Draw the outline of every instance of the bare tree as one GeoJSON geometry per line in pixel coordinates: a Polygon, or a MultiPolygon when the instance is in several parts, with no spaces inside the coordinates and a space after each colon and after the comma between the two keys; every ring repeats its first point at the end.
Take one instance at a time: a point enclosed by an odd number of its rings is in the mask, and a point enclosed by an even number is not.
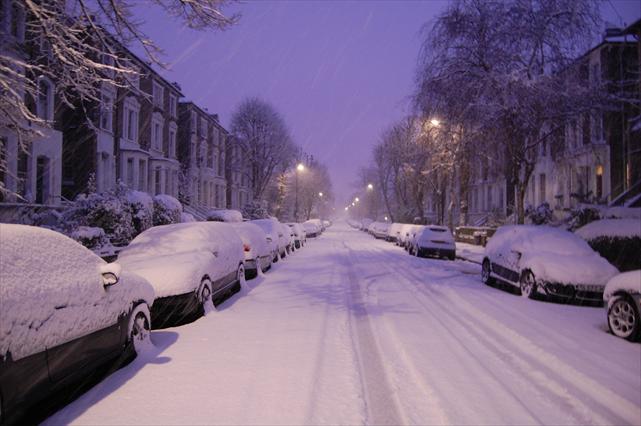
{"type": "Polygon", "coordinates": [[[233,115],[231,122],[231,131],[247,148],[247,155],[252,171],[252,178],[255,199],[260,199],[278,171],[285,171],[293,161],[296,154],[296,148],[292,140],[283,118],[270,104],[257,98],[250,98],[243,101],[233,115]]]}
{"type": "MultiPolygon", "coordinates": [[[[36,107],[40,94],[39,81],[43,76],[55,82],[56,97],[62,105],[71,109],[81,108],[91,102],[99,102],[101,83],[135,89],[130,83],[136,79],[140,72],[120,46],[137,47],[144,51],[149,64],[161,66],[161,49],[145,35],[138,20],[134,17],[133,8],[137,3],[131,0],[54,0],[46,1],[24,0],[10,0],[0,3],[3,22],[0,28],[0,129],[16,134],[20,148],[26,151],[28,143],[53,124],[53,117],[44,117],[36,112],[36,107]]],[[[189,28],[201,30],[222,30],[235,23],[239,16],[227,16],[221,11],[231,0],[148,0],[148,3],[160,7],[169,15],[178,19],[189,28]]],[[[0,182],[0,191],[4,189],[0,182]]]]}

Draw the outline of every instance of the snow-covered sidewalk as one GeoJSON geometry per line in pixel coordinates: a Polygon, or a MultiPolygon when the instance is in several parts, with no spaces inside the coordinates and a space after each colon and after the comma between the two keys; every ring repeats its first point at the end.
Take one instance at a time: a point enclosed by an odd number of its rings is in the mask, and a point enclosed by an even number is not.
{"type": "Polygon", "coordinates": [[[456,242],[456,253],[457,257],[481,265],[484,254],[484,247],[467,243],[460,242],[456,242]]]}
{"type": "Polygon", "coordinates": [[[204,318],[192,324],[152,333],[155,346],[146,356],[113,374],[46,422],[52,424],[408,424],[639,424],[641,419],[641,345],[629,343],[607,333],[604,309],[562,305],[528,300],[482,284],[479,275],[480,267],[470,262],[415,258],[406,254],[401,248],[338,224],[303,249],[275,265],[275,270],[248,283],[244,290],[204,318]]]}

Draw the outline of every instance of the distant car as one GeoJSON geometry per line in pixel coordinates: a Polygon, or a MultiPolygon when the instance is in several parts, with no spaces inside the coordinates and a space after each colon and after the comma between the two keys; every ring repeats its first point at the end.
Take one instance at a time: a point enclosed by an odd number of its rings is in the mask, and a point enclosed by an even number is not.
{"type": "Polygon", "coordinates": [[[21,225],[0,224],[0,423],[15,423],[27,410],[37,410],[40,402],[59,391],[83,380],[100,366],[110,364],[119,359],[131,358],[150,342],[151,320],[149,310],[154,298],[153,288],[141,277],[125,271],[117,264],[108,264],[89,250],[66,236],[47,229],[21,225]]]}
{"type": "Polygon", "coordinates": [[[403,227],[405,224],[396,222],[391,224],[388,230],[388,234],[386,240],[398,244],[398,242],[401,236],[401,232],[403,227]]]}
{"type": "Polygon", "coordinates": [[[286,225],[291,228],[294,236],[294,247],[297,249],[303,247],[306,241],[306,235],[305,231],[303,227],[300,223],[287,223],[286,225]]]}
{"type": "Polygon", "coordinates": [[[259,219],[249,221],[257,225],[265,232],[267,240],[270,244],[273,250],[273,262],[278,262],[279,257],[284,258],[287,253],[287,246],[289,243],[289,238],[286,238],[281,224],[278,220],[271,218],[259,219]]]}
{"type": "Polygon", "coordinates": [[[321,229],[316,224],[309,222],[304,222],[302,225],[304,229],[306,234],[306,238],[313,238],[318,237],[321,233],[321,229]]]}
{"type": "Polygon", "coordinates": [[[636,270],[617,275],[609,280],[605,288],[603,297],[607,307],[607,318],[610,331],[616,336],[631,341],[641,341],[641,270],[636,270]]]}
{"type": "Polygon", "coordinates": [[[323,225],[325,229],[329,228],[332,224],[332,222],[328,220],[323,220],[323,225]]]}
{"type": "Polygon", "coordinates": [[[389,230],[391,224],[386,222],[373,222],[369,228],[370,233],[377,239],[387,239],[389,230]]]}
{"type": "Polygon", "coordinates": [[[360,230],[367,232],[370,225],[374,222],[373,220],[368,218],[365,218],[361,220],[360,230]]]}
{"type": "Polygon", "coordinates": [[[263,273],[271,267],[273,256],[266,238],[265,232],[257,225],[250,222],[230,223],[241,239],[243,243],[245,274],[245,278],[250,279],[256,277],[258,273],[258,267],[263,273]]]}
{"type": "Polygon", "coordinates": [[[439,257],[445,257],[451,260],[455,260],[456,254],[456,249],[454,237],[448,227],[433,225],[428,225],[418,231],[412,243],[412,247],[410,253],[418,257],[434,256],[439,257]]]}
{"type": "Polygon", "coordinates": [[[124,249],[118,254],[118,262],[128,269],[147,279],[154,288],[156,297],[151,313],[154,329],[181,324],[201,315],[211,308],[213,303],[225,296],[239,290],[245,275],[244,264],[243,243],[233,227],[229,223],[213,222],[191,222],[153,227],[141,233],[124,249]]]}
{"type": "Polygon", "coordinates": [[[323,221],[319,219],[310,219],[305,222],[306,223],[311,223],[317,226],[319,229],[321,233],[325,231],[326,227],[323,221]]]}
{"type": "Polygon", "coordinates": [[[591,249],[586,242],[571,232],[546,226],[522,225],[513,225],[500,227],[487,244],[482,265],[482,281],[489,285],[496,279],[518,287],[522,295],[529,298],[534,298],[539,294],[581,301],[602,303],[604,287],[609,279],[618,273],[617,269],[591,249]]]}
{"type": "Polygon", "coordinates": [[[411,248],[414,244],[417,236],[425,227],[425,225],[420,225],[412,224],[404,228],[405,236],[404,234],[402,245],[405,249],[405,250],[409,252],[411,248]]]}

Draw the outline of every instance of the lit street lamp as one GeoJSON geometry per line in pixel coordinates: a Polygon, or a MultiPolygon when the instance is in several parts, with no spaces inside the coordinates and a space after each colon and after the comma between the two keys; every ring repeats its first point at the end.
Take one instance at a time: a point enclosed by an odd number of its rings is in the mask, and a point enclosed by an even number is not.
{"type": "Polygon", "coordinates": [[[299,163],[296,168],[297,168],[297,171],[301,172],[305,170],[305,166],[301,163],[299,163]]]}
{"type": "Polygon", "coordinates": [[[319,197],[323,197],[323,192],[320,192],[318,193],[319,197]]]}
{"type": "Polygon", "coordinates": [[[369,190],[373,190],[373,184],[369,183],[367,186],[368,191],[369,190]]]}
{"type": "Polygon", "coordinates": [[[354,201],[355,202],[359,202],[360,201],[358,197],[356,197],[354,201]]]}
{"type": "Polygon", "coordinates": [[[347,208],[346,206],[344,210],[346,211],[350,210],[349,209],[348,205],[347,208]]]}
{"type": "Polygon", "coordinates": [[[298,176],[299,172],[301,172],[305,171],[305,166],[301,163],[299,163],[296,168],[295,177],[295,197],[294,218],[297,223],[298,221],[298,207],[299,209],[298,202],[298,176]]]}

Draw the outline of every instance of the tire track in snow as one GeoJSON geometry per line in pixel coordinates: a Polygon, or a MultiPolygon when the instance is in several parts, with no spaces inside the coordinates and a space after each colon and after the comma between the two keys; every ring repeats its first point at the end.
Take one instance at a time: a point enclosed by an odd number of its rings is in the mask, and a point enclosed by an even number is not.
{"type": "Polygon", "coordinates": [[[344,264],[349,282],[348,300],[351,307],[349,318],[352,334],[353,343],[359,365],[367,415],[366,424],[381,425],[398,425],[407,423],[401,415],[395,393],[391,389],[381,357],[379,346],[375,338],[362,295],[360,282],[354,270],[353,262],[354,257],[350,248],[343,242],[348,255],[344,257],[344,264]]]}
{"type": "Polygon", "coordinates": [[[437,300],[444,298],[461,309],[457,311],[468,318],[463,319],[461,315],[452,318],[473,329],[482,338],[489,349],[493,347],[497,354],[507,361],[512,362],[512,366],[528,376],[536,383],[564,400],[567,406],[574,409],[580,423],[611,423],[611,420],[606,420],[592,408],[573,396],[559,379],[563,379],[570,386],[591,399],[596,404],[611,412],[613,416],[631,424],[637,424],[641,416],[641,409],[601,384],[578,371],[552,354],[546,351],[524,336],[494,319],[459,297],[452,297],[451,291],[444,292],[432,287],[419,287],[422,277],[405,270],[400,272],[411,278],[406,280],[420,293],[439,306],[444,313],[448,312],[447,307],[437,300]],[[502,341],[503,347],[492,344],[493,341],[502,341]],[[533,366],[532,362],[528,363],[525,358],[539,365],[533,366]],[[607,406],[602,405],[607,397],[607,406]],[[543,373],[546,371],[553,373],[552,375],[543,373]]]}

